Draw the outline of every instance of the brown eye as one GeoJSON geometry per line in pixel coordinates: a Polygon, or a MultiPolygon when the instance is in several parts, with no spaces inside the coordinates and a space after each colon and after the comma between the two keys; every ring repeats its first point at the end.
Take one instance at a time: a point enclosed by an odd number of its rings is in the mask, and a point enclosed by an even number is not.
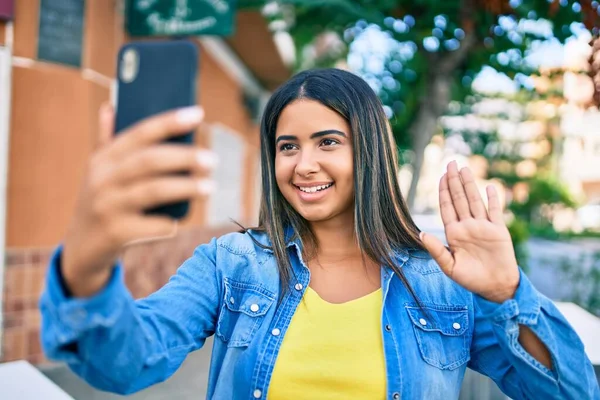
{"type": "Polygon", "coordinates": [[[325,138],[321,143],[321,145],[328,147],[338,145],[336,144],[340,144],[339,143],[337,140],[329,138],[325,138]]]}
{"type": "Polygon", "coordinates": [[[290,143],[285,143],[281,145],[280,144],[279,150],[283,152],[288,151],[294,150],[296,146],[290,143]]]}

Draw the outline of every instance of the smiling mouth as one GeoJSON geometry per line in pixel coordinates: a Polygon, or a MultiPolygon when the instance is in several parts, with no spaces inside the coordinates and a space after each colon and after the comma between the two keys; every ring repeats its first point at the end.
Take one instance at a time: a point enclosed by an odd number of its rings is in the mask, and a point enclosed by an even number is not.
{"type": "Polygon", "coordinates": [[[333,182],[328,184],[324,185],[308,187],[302,187],[295,185],[294,186],[301,191],[305,193],[316,193],[327,189],[333,186],[334,184],[333,182]]]}

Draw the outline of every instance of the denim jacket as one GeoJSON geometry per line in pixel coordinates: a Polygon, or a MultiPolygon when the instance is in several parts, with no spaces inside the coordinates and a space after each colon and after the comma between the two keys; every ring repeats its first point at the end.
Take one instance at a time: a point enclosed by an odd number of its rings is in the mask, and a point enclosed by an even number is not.
{"type": "MultiPolygon", "coordinates": [[[[215,335],[210,368],[207,399],[265,399],[278,352],[293,315],[310,281],[310,273],[302,259],[300,241],[288,241],[288,249],[295,274],[289,288],[280,300],[280,282],[275,258],[271,250],[257,245],[247,233],[232,233],[200,246],[163,288],[146,298],[135,301],[124,285],[122,267],[117,265],[106,287],[91,298],[68,298],[62,289],[60,271],[61,247],[57,249],[50,263],[46,289],[41,299],[43,348],[49,358],[66,362],[73,371],[97,388],[125,395],[165,380],[175,372],[189,353],[201,347],[209,336],[215,335]]],[[[582,342],[550,300],[538,293],[523,273],[515,297],[500,304],[492,303],[466,290],[448,278],[426,252],[399,249],[394,256],[423,305],[420,309],[390,268],[381,267],[383,302],[381,321],[386,367],[388,399],[457,399],[467,366],[490,377],[509,396],[516,399],[600,399],[600,394],[592,366],[585,354],[582,342]],[[545,343],[552,357],[553,369],[549,370],[525,351],[518,341],[519,325],[528,326],[545,343]]],[[[252,232],[253,237],[264,245],[270,245],[265,233],[252,232]]]]}

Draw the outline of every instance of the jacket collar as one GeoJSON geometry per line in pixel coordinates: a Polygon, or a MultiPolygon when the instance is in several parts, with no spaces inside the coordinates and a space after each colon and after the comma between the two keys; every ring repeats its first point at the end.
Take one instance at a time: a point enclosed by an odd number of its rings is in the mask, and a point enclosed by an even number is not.
{"type": "MultiPolygon", "coordinates": [[[[260,246],[262,250],[268,253],[273,253],[272,244],[266,231],[262,230],[258,230],[250,229],[248,233],[260,246]]],[[[291,227],[286,227],[284,231],[286,247],[297,246],[300,250],[302,247],[300,238],[296,235],[291,227]]]]}
{"type": "MultiPolygon", "coordinates": [[[[265,252],[272,254],[273,253],[272,244],[266,232],[261,230],[249,230],[248,232],[265,252]]],[[[302,250],[302,241],[295,233],[293,229],[287,226],[284,231],[286,246],[288,248],[292,246],[296,246],[298,250],[302,250]]],[[[393,258],[398,261],[399,266],[404,265],[410,258],[409,249],[404,248],[400,248],[393,251],[393,258]]]]}

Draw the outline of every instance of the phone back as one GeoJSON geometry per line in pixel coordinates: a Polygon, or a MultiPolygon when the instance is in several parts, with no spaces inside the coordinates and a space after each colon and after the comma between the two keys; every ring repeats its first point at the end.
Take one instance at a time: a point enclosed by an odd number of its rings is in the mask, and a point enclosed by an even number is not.
{"type": "Polygon", "coordinates": [[[167,111],[196,104],[196,77],[198,66],[198,50],[194,44],[185,40],[158,42],[133,42],[125,45],[120,49],[117,68],[118,86],[116,101],[116,132],[120,132],[139,121],[156,114],[167,111]]]}
{"type": "MultiPolygon", "coordinates": [[[[132,125],[146,118],[163,112],[196,104],[196,78],[198,67],[198,51],[196,45],[186,40],[135,42],[124,45],[120,50],[118,57],[117,71],[118,83],[115,102],[116,110],[115,132],[119,134],[132,125]]],[[[182,202],[175,204],[165,205],[152,210],[148,210],[148,213],[169,215],[174,218],[181,218],[187,214],[190,202],[182,202]]],[[[184,135],[169,139],[168,142],[187,144],[193,144],[193,131],[184,135]]]]}

